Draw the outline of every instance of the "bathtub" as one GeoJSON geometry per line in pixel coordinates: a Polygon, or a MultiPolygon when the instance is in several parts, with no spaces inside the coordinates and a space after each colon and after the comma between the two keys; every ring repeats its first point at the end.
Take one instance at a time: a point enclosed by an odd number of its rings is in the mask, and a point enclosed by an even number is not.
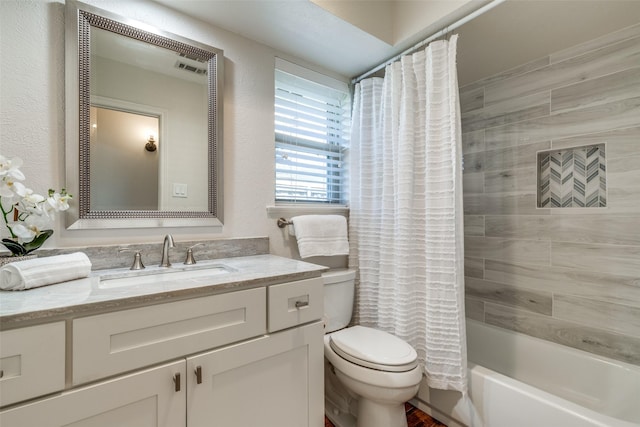
{"type": "Polygon", "coordinates": [[[472,320],[467,320],[467,328],[469,383],[469,397],[463,397],[458,392],[437,390],[422,386],[413,404],[452,427],[460,426],[483,427],[640,427],[640,367],[593,355],[589,353],[480,323],[472,320]]]}

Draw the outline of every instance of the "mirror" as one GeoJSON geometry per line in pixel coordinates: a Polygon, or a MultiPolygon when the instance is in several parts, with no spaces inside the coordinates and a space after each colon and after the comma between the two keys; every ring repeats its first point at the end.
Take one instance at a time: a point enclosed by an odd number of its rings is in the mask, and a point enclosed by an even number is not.
{"type": "Polygon", "coordinates": [[[181,226],[222,226],[222,51],[74,1],[67,1],[66,61],[67,131],[66,151],[67,189],[75,198],[73,208],[68,211],[67,229],[97,228],[127,228],[181,226]]]}

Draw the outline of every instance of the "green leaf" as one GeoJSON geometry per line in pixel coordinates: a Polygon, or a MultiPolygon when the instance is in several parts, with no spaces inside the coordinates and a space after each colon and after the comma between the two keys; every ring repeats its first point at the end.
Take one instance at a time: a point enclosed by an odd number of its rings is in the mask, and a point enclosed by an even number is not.
{"type": "Polygon", "coordinates": [[[26,249],[25,255],[37,249],[42,246],[47,239],[53,234],[53,230],[42,230],[40,234],[35,238],[31,242],[23,244],[25,251],[26,249]]]}
{"type": "Polygon", "coordinates": [[[5,247],[11,251],[14,256],[19,256],[26,255],[27,251],[24,246],[18,243],[7,238],[3,238],[5,239],[2,239],[2,243],[5,247]]]}

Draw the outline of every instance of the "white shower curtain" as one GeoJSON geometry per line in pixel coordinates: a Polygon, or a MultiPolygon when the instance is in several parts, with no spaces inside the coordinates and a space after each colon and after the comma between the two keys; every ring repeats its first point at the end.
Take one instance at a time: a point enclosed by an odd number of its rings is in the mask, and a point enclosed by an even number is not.
{"type": "Polygon", "coordinates": [[[456,65],[456,35],[450,41],[434,41],[426,49],[387,66],[384,79],[374,78],[364,80],[356,85],[352,126],[351,149],[350,241],[351,247],[350,266],[359,268],[354,322],[380,328],[405,339],[416,349],[430,387],[466,392],[467,380],[464,303],[461,130],[456,65]]]}

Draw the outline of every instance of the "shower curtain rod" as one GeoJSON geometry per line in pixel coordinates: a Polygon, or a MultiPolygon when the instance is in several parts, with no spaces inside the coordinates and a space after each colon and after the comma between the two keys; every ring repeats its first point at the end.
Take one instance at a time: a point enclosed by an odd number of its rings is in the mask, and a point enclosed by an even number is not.
{"type": "Polygon", "coordinates": [[[472,20],[506,1],[507,0],[493,0],[471,13],[463,17],[457,21],[447,26],[397,55],[389,59],[372,69],[357,77],[352,79],[351,82],[354,85],[360,81],[399,59],[403,56],[418,50],[432,41],[458,28],[464,24],[472,20]]]}

